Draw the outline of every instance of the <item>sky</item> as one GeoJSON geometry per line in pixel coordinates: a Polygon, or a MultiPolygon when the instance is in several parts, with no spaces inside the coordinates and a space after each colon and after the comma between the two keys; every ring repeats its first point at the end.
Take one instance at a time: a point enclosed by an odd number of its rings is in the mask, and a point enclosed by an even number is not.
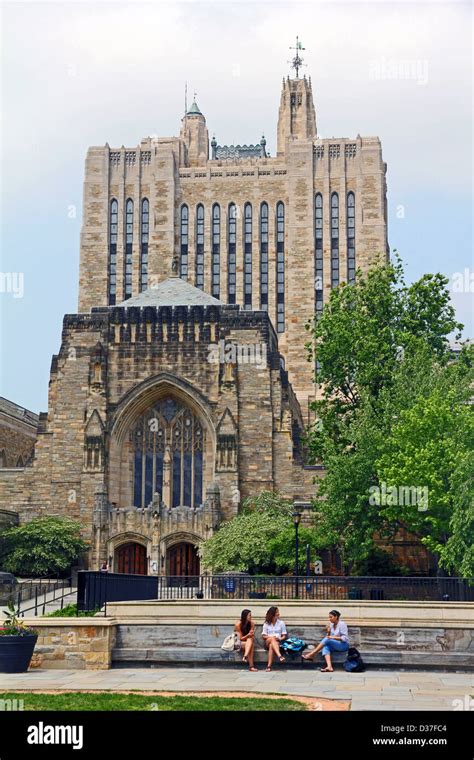
{"type": "Polygon", "coordinates": [[[467,338],[474,335],[474,273],[472,215],[473,144],[472,77],[472,7],[470,2],[292,2],[135,2],[105,2],[6,2],[1,6],[0,177],[0,248],[2,277],[0,283],[0,394],[35,412],[46,411],[51,355],[59,351],[63,315],[76,312],[84,162],[89,145],[136,146],[143,137],[177,135],[184,107],[184,84],[188,83],[188,99],[196,90],[198,104],[219,144],[256,143],[264,131],[269,152],[275,156],[277,119],[282,77],[289,73],[290,49],[298,33],[304,46],[305,74],[311,75],[320,137],[379,136],[388,170],[389,243],[404,259],[409,283],[427,272],[441,272],[448,277],[453,302],[467,338]]]}

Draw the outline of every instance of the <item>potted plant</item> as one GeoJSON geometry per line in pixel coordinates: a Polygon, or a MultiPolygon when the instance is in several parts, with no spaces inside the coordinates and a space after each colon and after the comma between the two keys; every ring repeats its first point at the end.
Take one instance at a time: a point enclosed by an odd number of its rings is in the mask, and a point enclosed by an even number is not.
{"type": "Polygon", "coordinates": [[[19,610],[15,610],[14,604],[10,601],[6,612],[4,611],[6,618],[3,624],[0,628],[0,672],[13,673],[27,672],[38,636],[37,631],[27,626],[18,618],[19,610]]]}

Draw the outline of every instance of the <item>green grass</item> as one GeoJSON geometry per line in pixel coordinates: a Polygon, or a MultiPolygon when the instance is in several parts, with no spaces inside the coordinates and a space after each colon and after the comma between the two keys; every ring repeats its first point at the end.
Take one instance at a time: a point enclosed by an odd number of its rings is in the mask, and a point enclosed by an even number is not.
{"type": "Polygon", "coordinates": [[[73,604],[64,605],[63,609],[58,609],[52,612],[46,614],[45,617],[79,617],[94,616],[99,608],[92,610],[94,611],[80,612],[78,614],[77,608],[77,604],[73,604]]]}
{"type": "Polygon", "coordinates": [[[86,693],[70,692],[59,694],[0,692],[0,700],[23,700],[24,711],[188,711],[306,711],[305,704],[286,698],[270,699],[263,697],[205,697],[181,695],[177,696],[150,696],[138,694],[100,693],[86,693]]]}

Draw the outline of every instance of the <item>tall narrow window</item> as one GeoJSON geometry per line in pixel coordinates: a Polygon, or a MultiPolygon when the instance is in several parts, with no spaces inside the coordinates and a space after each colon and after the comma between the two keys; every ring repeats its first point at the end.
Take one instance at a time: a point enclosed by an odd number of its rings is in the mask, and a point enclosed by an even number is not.
{"type": "Polygon", "coordinates": [[[118,203],[116,199],[112,199],[110,203],[109,228],[109,254],[108,277],[108,301],[109,305],[116,305],[117,265],[117,244],[118,222],[118,203]]]}
{"type": "Polygon", "coordinates": [[[251,310],[252,306],[252,207],[250,203],[246,203],[244,210],[244,309],[251,310]]]}
{"type": "Polygon", "coordinates": [[[268,204],[265,202],[261,204],[260,217],[260,309],[267,311],[268,309],[268,229],[268,204]]]}
{"type": "Polygon", "coordinates": [[[183,205],[181,208],[180,229],[180,277],[186,281],[188,277],[188,240],[189,218],[189,213],[187,205],[183,205]]]}
{"type": "Polygon", "coordinates": [[[285,263],[284,259],[285,223],[285,217],[284,204],[280,201],[277,205],[276,215],[277,247],[276,253],[277,279],[277,312],[276,316],[277,326],[277,332],[282,333],[285,329],[285,263]]]}
{"type": "Polygon", "coordinates": [[[143,413],[138,419],[130,434],[130,441],[133,454],[134,468],[134,506],[143,508],[149,505],[155,493],[159,493],[161,498],[167,500],[167,507],[187,506],[192,508],[201,506],[203,498],[203,453],[205,445],[205,431],[196,415],[190,409],[171,397],[165,397],[143,413]],[[166,459],[170,460],[170,488],[168,493],[163,493],[167,487],[164,476],[166,459]]]}
{"type": "Polygon", "coordinates": [[[318,193],[315,198],[315,303],[316,317],[320,317],[323,307],[323,201],[321,193],[318,193]]]}
{"type": "Polygon", "coordinates": [[[211,294],[216,298],[220,298],[220,205],[214,204],[212,211],[212,266],[211,289],[211,294]]]}
{"type": "Polygon", "coordinates": [[[237,211],[235,203],[231,203],[229,206],[228,215],[228,304],[236,304],[236,245],[237,223],[237,211]]]}
{"type": "Polygon", "coordinates": [[[339,199],[337,193],[333,193],[331,197],[331,287],[335,287],[339,285],[339,199]]]}
{"type": "Polygon", "coordinates": [[[356,262],[355,247],[355,196],[353,192],[349,192],[347,198],[347,279],[348,283],[353,283],[355,280],[356,262]]]}
{"type": "Polygon", "coordinates": [[[202,204],[198,204],[196,212],[196,246],[195,269],[195,286],[200,289],[204,289],[204,208],[202,204]]]}
{"type": "Polygon", "coordinates": [[[147,289],[148,285],[148,250],[149,228],[149,201],[145,197],[142,201],[141,210],[141,230],[140,265],[139,287],[140,292],[147,289]]]}
{"type": "Polygon", "coordinates": [[[132,256],[133,234],[133,201],[129,198],[126,202],[126,216],[125,239],[124,275],[124,298],[127,299],[131,297],[132,293],[132,256]]]}

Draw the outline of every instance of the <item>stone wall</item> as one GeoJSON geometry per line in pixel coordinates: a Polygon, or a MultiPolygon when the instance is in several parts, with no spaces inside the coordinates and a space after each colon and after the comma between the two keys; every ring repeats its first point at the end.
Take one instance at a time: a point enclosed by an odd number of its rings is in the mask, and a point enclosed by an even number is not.
{"type": "Polygon", "coordinates": [[[116,626],[110,619],[59,618],[41,619],[36,618],[25,622],[37,629],[39,634],[30,668],[89,670],[109,669],[111,665],[111,652],[115,644],[116,626]]]}
{"type": "MultiPolygon", "coordinates": [[[[40,632],[31,667],[37,668],[92,669],[107,669],[115,662],[155,663],[162,662],[212,662],[239,660],[238,656],[224,654],[220,647],[225,636],[232,631],[234,622],[239,618],[242,607],[250,607],[257,626],[257,645],[262,659],[261,627],[268,604],[268,600],[206,601],[160,601],[114,602],[108,604],[108,618],[36,618],[24,621],[40,632]]],[[[337,606],[348,625],[351,643],[360,648],[369,663],[376,665],[440,667],[465,669],[474,669],[474,605],[467,603],[453,603],[423,602],[419,603],[338,601],[337,606]]],[[[309,643],[315,643],[323,636],[329,610],[334,606],[334,602],[302,602],[282,600],[280,610],[289,632],[302,637],[309,643]]]]}

